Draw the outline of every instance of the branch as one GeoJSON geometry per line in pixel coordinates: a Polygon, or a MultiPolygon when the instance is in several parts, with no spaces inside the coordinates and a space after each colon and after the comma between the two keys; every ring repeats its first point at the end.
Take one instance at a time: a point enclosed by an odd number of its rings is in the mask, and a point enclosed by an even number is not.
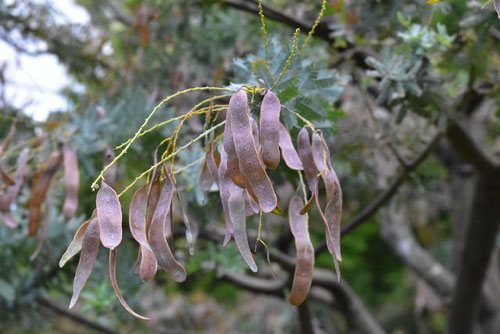
{"type": "Polygon", "coordinates": [[[245,275],[222,269],[219,269],[217,273],[218,278],[222,280],[230,283],[236,286],[255,293],[260,293],[268,295],[275,296],[282,298],[284,297],[284,290],[287,282],[283,280],[276,279],[272,280],[260,278],[253,277],[245,275]]]}
{"type": "Polygon", "coordinates": [[[56,305],[45,299],[38,299],[37,302],[40,305],[48,309],[77,323],[100,333],[109,334],[117,334],[119,333],[89,319],[75,313],[69,311],[56,305]]]}
{"type": "MultiPolygon", "coordinates": [[[[442,134],[438,132],[421,153],[411,162],[403,164],[403,169],[388,188],[382,193],[372,202],[368,205],[348,223],[343,226],[341,231],[341,235],[344,236],[351,232],[362,224],[369,220],[379,209],[389,202],[392,197],[396,194],[398,189],[403,183],[406,178],[424,162],[437,144],[441,138],[442,134]]],[[[316,248],[315,253],[318,254],[327,249],[325,241],[316,248]]]]}
{"type": "Polygon", "coordinates": [[[430,256],[427,251],[422,248],[415,239],[408,225],[405,221],[405,217],[400,213],[394,210],[390,210],[380,221],[382,239],[390,246],[393,251],[404,263],[407,266],[428,284],[443,300],[448,305],[453,291],[454,277],[450,272],[430,256]]]}
{"type": "Polygon", "coordinates": [[[308,300],[305,300],[303,303],[298,306],[298,314],[300,326],[300,333],[309,334],[314,334],[315,332],[313,322],[313,317],[311,314],[308,300]]]}
{"type": "Polygon", "coordinates": [[[475,185],[474,197],[466,235],[464,250],[457,276],[457,280],[453,292],[453,302],[448,317],[447,333],[472,333],[474,329],[474,324],[479,312],[479,308],[482,295],[487,305],[495,305],[495,297],[482,294],[484,278],[495,242],[500,222],[500,175],[492,176],[485,173],[479,175],[475,185]]]}

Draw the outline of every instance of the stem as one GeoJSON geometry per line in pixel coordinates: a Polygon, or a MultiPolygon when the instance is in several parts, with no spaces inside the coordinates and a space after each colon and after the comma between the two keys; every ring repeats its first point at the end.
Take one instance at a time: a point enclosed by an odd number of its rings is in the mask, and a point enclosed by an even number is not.
{"type": "Polygon", "coordinates": [[[300,32],[300,28],[296,28],[293,39],[293,44],[292,49],[283,69],[278,77],[278,78],[272,86],[270,90],[273,90],[281,80],[284,76],[288,68],[291,64],[296,53],[298,42],[298,36],[300,32]]]}
{"type": "Polygon", "coordinates": [[[120,153],[102,170],[98,176],[94,181],[91,186],[92,191],[98,188],[97,184],[99,181],[104,179],[104,175],[108,169],[118,161],[128,150],[131,145],[137,138],[141,136],[143,130],[151,119],[162,106],[168,102],[179,96],[195,91],[212,91],[217,90],[224,91],[228,91],[228,88],[216,87],[195,87],[186,89],[169,96],[160,102],[153,110],[148,116],[138,130],[134,135],[130,141],[120,153]]]}
{"type": "Polygon", "coordinates": [[[299,53],[302,53],[304,49],[308,43],[315,31],[320,22],[320,21],[323,16],[327,6],[327,0],[323,0],[321,5],[321,9],[316,20],[315,21],[311,29],[308,34],[308,35],[301,48],[299,53]]]}

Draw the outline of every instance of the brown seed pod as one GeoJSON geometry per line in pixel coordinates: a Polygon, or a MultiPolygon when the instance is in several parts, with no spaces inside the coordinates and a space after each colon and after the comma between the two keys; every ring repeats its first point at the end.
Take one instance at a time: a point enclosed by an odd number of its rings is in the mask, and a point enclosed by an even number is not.
{"type": "Polygon", "coordinates": [[[291,231],[295,239],[296,251],[296,264],[294,277],[291,291],[289,297],[289,302],[294,305],[300,305],[306,298],[309,292],[313,278],[314,262],[314,249],[309,236],[308,228],[307,215],[301,215],[300,211],[304,204],[299,196],[294,196],[291,200],[289,206],[289,221],[291,231]]]}
{"type": "Polygon", "coordinates": [[[291,137],[287,129],[283,124],[279,123],[279,146],[281,150],[283,158],[286,164],[290,169],[297,170],[303,170],[304,168],[302,163],[298,155],[298,154],[293,145],[291,137]]]}
{"type": "Polygon", "coordinates": [[[234,233],[234,227],[231,218],[229,214],[229,207],[228,202],[231,190],[230,190],[233,185],[235,186],[230,177],[227,168],[227,162],[228,157],[223,147],[221,147],[221,151],[220,153],[221,159],[218,170],[219,186],[219,193],[223,210],[224,217],[226,226],[226,231],[224,240],[223,244],[224,248],[229,242],[234,233]]]}
{"type": "Polygon", "coordinates": [[[314,194],[318,183],[317,178],[318,171],[314,162],[310,140],[309,135],[307,130],[304,126],[300,131],[298,135],[298,154],[302,162],[304,169],[305,177],[308,184],[309,190],[314,194]]]}
{"type": "Polygon", "coordinates": [[[314,133],[312,139],[312,148],[314,161],[321,174],[321,177],[325,185],[325,187],[327,202],[325,209],[325,216],[327,220],[332,239],[333,252],[337,260],[341,262],[340,243],[340,229],[342,205],[342,191],[336,174],[332,167],[330,153],[322,134],[314,133]]]}
{"type": "Polygon", "coordinates": [[[141,258],[139,266],[139,275],[142,280],[146,281],[154,278],[157,270],[157,263],[156,258],[151,248],[147,239],[146,226],[146,218],[148,199],[147,191],[148,185],[146,184],[137,190],[134,195],[129,208],[129,226],[132,236],[139,244],[141,258]]]}
{"type": "Polygon", "coordinates": [[[72,241],[68,246],[65,252],[62,256],[59,262],[59,267],[61,268],[71,259],[81,251],[83,244],[83,240],[88,227],[90,223],[94,218],[94,217],[89,220],[85,221],[76,231],[72,241]]]}
{"type": "Polygon", "coordinates": [[[78,194],[80,179],[79,167],[78,162],[78,158],[76,152],[70,143],[67,143],[63,149],[64,182],[66,189],[66,197],[63,206],[63,214],[66,219],[73,217],[78,207],[78,194]]]}
{"type": "Polygon", "coordinates": [[[244,189],[233,188],[228,200],[229,214],[234,227],[234,236],[236,245],[242,257],[252,271],[255,272],[258,270],[249,246],[246,228],[245,198],[244,189]]]}
{"type": "MultiPolygon", "coordinates": [[[[231,116],[231,124],[234,144],[241,172],[244,177],[248,182],[249,188],[258,200],[259,205],[263,212],[269,213],[275,209],[277,205],[277,198],[272,185],[271,181],[265,171],[265,168],[256,149],[251,128],[251,123],[246,93],[242,90],[234,94],[230,99],[228,112],[231,116]]],[[[227,156],[230,157],[229,151],[227,156]]]]}
{"type": "Polygon", "coordinates": [[[159,267],[165,271],[175,282],[183,282],[186,278],[186,272],[184,268],[174,257],[167,241],[165,233],[165,222],[169,214],[171,207],[174,189],[173,181],[167,176],[162,185],[159,198],[153,215],[148,237],[149,243],[156,257],[159,267]]]}
{"type": "MultiPolygon", "coordinates": [[[[16,165],[17,169],[15,178],[12,185],[8,186],[4,193],[0,193],[0,212],[9,213],[11,205],[13,204],[19,193],[24,182],[25,171],[28,158],[28,153],[30,149],[26,148],[22,150],[17,159],[16,165]]],[[[10,216],[6,216],[5,220],[10,226],[12,222],[16,223],[10,216]],[[10,217],[9,221],[6,220],[10,217]]],[[[16,226],[17,226],[17,224],[13,224],[16,226]]]]}
{"type": "Polygon", "coordinates": [[[139,314],[132,310],[130,306],[126,302],[119,288],[116,277],[116,249],[114,249],[109,251],[109,276],[112,287],[117,297],[121,304],[126,310],[128,312],[133,316],[139,319],[144,320],[150,320],[150,319],[139,314]]]}
{"type": "Polygon", "coordinates": [[[226,122],[224,130],[223,143],[223,147],[227,155],[227,170],[229,175],[233,182],[241,187],[246,187],[247,181],[242,175],[240,169],[239,163],[235,148],[232,127],[232,115],[229,109],[226,115],[226,122]]]}
{"type": "Polygon", "coordinates": [[[99,249],[99,237],[100,231],[97,219],[92,219],[87,228],[83,240],[79,262],[75,274],[73,286],[73,294],[69,306],[70,310],[76,303],[81,292],[93,269],[99,249]]]}
{"type": "Polygon", "coordinates": [[[281,106],[279,99],[272,91],[267,91],[267,92],[262,101],[260,115],[260,143],[262,147],[262,160],[267,168],[274,169],[278,166],[280,160],[279,143],[279,122],[281,106]]]}
{"type": "Polygon", "coordinates": [[[61,163],[61,154],[58,152],[52,152],[47,163],[45,168],[35,172],[31,195],[28,205],[29,209],[29,229],[28,234],[33,237],[37,234],[41,216],[41,206],[45,198],[51,182],[61,163]]]}
{"type": "Polygon", "coordinates": [[[104,247],[111,249],[116,248],[120,243],[122,239],[122,213],[121,206],[117,194],[107,183],[103,181],[96,197],[96,213],[100,228],[100,238],[104,247]]]}

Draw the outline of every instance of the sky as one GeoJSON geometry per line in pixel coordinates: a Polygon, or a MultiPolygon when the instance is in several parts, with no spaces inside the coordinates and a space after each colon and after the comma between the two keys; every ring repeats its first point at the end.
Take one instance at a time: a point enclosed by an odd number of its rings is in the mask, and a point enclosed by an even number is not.
{"type": "MultiPolygon", "coordinates": [[[[47,119],[48,115],[51,111],[67,111],[68,107],[68,103],[64,97],[60,94],[61,89],[69,85],[73,84],[67,73],[65,66],[59,63],[58,59],[53,55],[30,56],[17,53],[12,47],[0,41],[0,64],[7,64],[5,75],[6,81],[5,93],[10,102],[18,108],[23,108],[26,114],[30,116],[37,121],[42,121],[47,119]]],[[[62,14],[59,20],[85,24],[89,21],[89,15],[83,8],[77,5],[71,0],[38,0],[38,2],[49,3],[62,14]]]]}

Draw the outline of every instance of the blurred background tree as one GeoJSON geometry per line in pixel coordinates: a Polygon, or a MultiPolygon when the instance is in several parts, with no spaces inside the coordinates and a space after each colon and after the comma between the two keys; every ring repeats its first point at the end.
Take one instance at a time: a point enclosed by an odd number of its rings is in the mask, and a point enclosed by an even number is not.
{"type": "MultiPolygon", "coordinates": [[[[130,270],[136,258],[135,241],[126,233],[118,261],[118,278],[128,302],[153,318],[150,322],[137,321],[119,307],[107,278],[106,259],[101,256],[75,310],[67,310],[76,263],[72,262],[60,270],[57,263],[77,227],[90,216],[96,199],[89,187],[113,148],[132,136],[149,112],[163,98],[185,88],[206,85],[215,86],[266,81],[259,60],[264,51],[258,2],[241,0],[202,1],[152,0],[108,1],[78,0],[90,17],[85,24],[62,20],[54,1],[0,1],[0,40],[20,54],[32,56],[55,55],[72,80],[62,92],[69,107],[53,111],[46,121],[35,121],[4,92],[10,80],[3,65],[0,69],[0,138],[6,138],[13,123],[16,129],[12,144],[2,151],[0,158],[7,175],[15,175],[16,160],[23,148],[30,147],[25,183],[10,210],[18,225],[14,230],[0,224],[0,331],[8,333],[53,332],[229,332],[366,333],[405,332],[494,333],[500,329],[500,279],[498,229],[500,210],[500,72],[498,2],[450,0],[431,5],[421,1],[329,1],[311,42],[291,68],[288,84],[278,88],[282,102],[326,131],[344,193],[342,282],[337,283],[317,215],[311,215],[311,233],[317,256],[313,287],[307,302],[296,308],[285,302],[294,262],[293,240],[285,217],[269,217],[264,220],[263,237],[270,249],[270,264],[262,247],[256,252],[259,274],[249,274],[233,243],[223,249],[223,218],[216,194],[210,191],[205,199],[198,183],[200,165],[185,170],[178,178],[191,220],[199,226],[195,255],[190,257],[183,237],[182,214],[174,212],[176,255],[189,272],[185,284],[172,283],[165,274],[159,274],[153,283],[143,284],[130,270]],[[28,204],[37,175],[51,154],[70,141],[77,151],[80,168],[79,211],[68,220],[61,214],[65,193],[61,169],[54,177],[42,207],[41,228],[35,239],[28,236],[28,204]]],[[[288,58],[295,27],[307,34],[321,8],[321,1],[272,1],[263,1],[271,53],[277,60],[288,58]]],[[[119,163],[113,186],[122,189],[150,165],[156,144],[174,129],[168,125],[142,138],[119,163]]],[[[181,97],[160,111],[153,121],[158,123],[189,110],[203,94],[181,97]]],[[[272,175],[279,198],[286,204],[295,191],[287,173],[280,168],[272,175]]],[[[195,146],[180,156],[181,167],[201,157],[203,148],[195,146]]],[[[192,118],[182,136],[201,132],[203,122],[192,118]]],[[[257,233],[257,221],[248,222],[253,247],[257,233]]],[[[298,121],[290,117],[284,120],[293,133],[298,121]]],[[[9,178],[2,176],[1,190],[8,188],[9,178]]],[[[126,194],[123,202],[129,203],[132,195],[126,194]]]]}

